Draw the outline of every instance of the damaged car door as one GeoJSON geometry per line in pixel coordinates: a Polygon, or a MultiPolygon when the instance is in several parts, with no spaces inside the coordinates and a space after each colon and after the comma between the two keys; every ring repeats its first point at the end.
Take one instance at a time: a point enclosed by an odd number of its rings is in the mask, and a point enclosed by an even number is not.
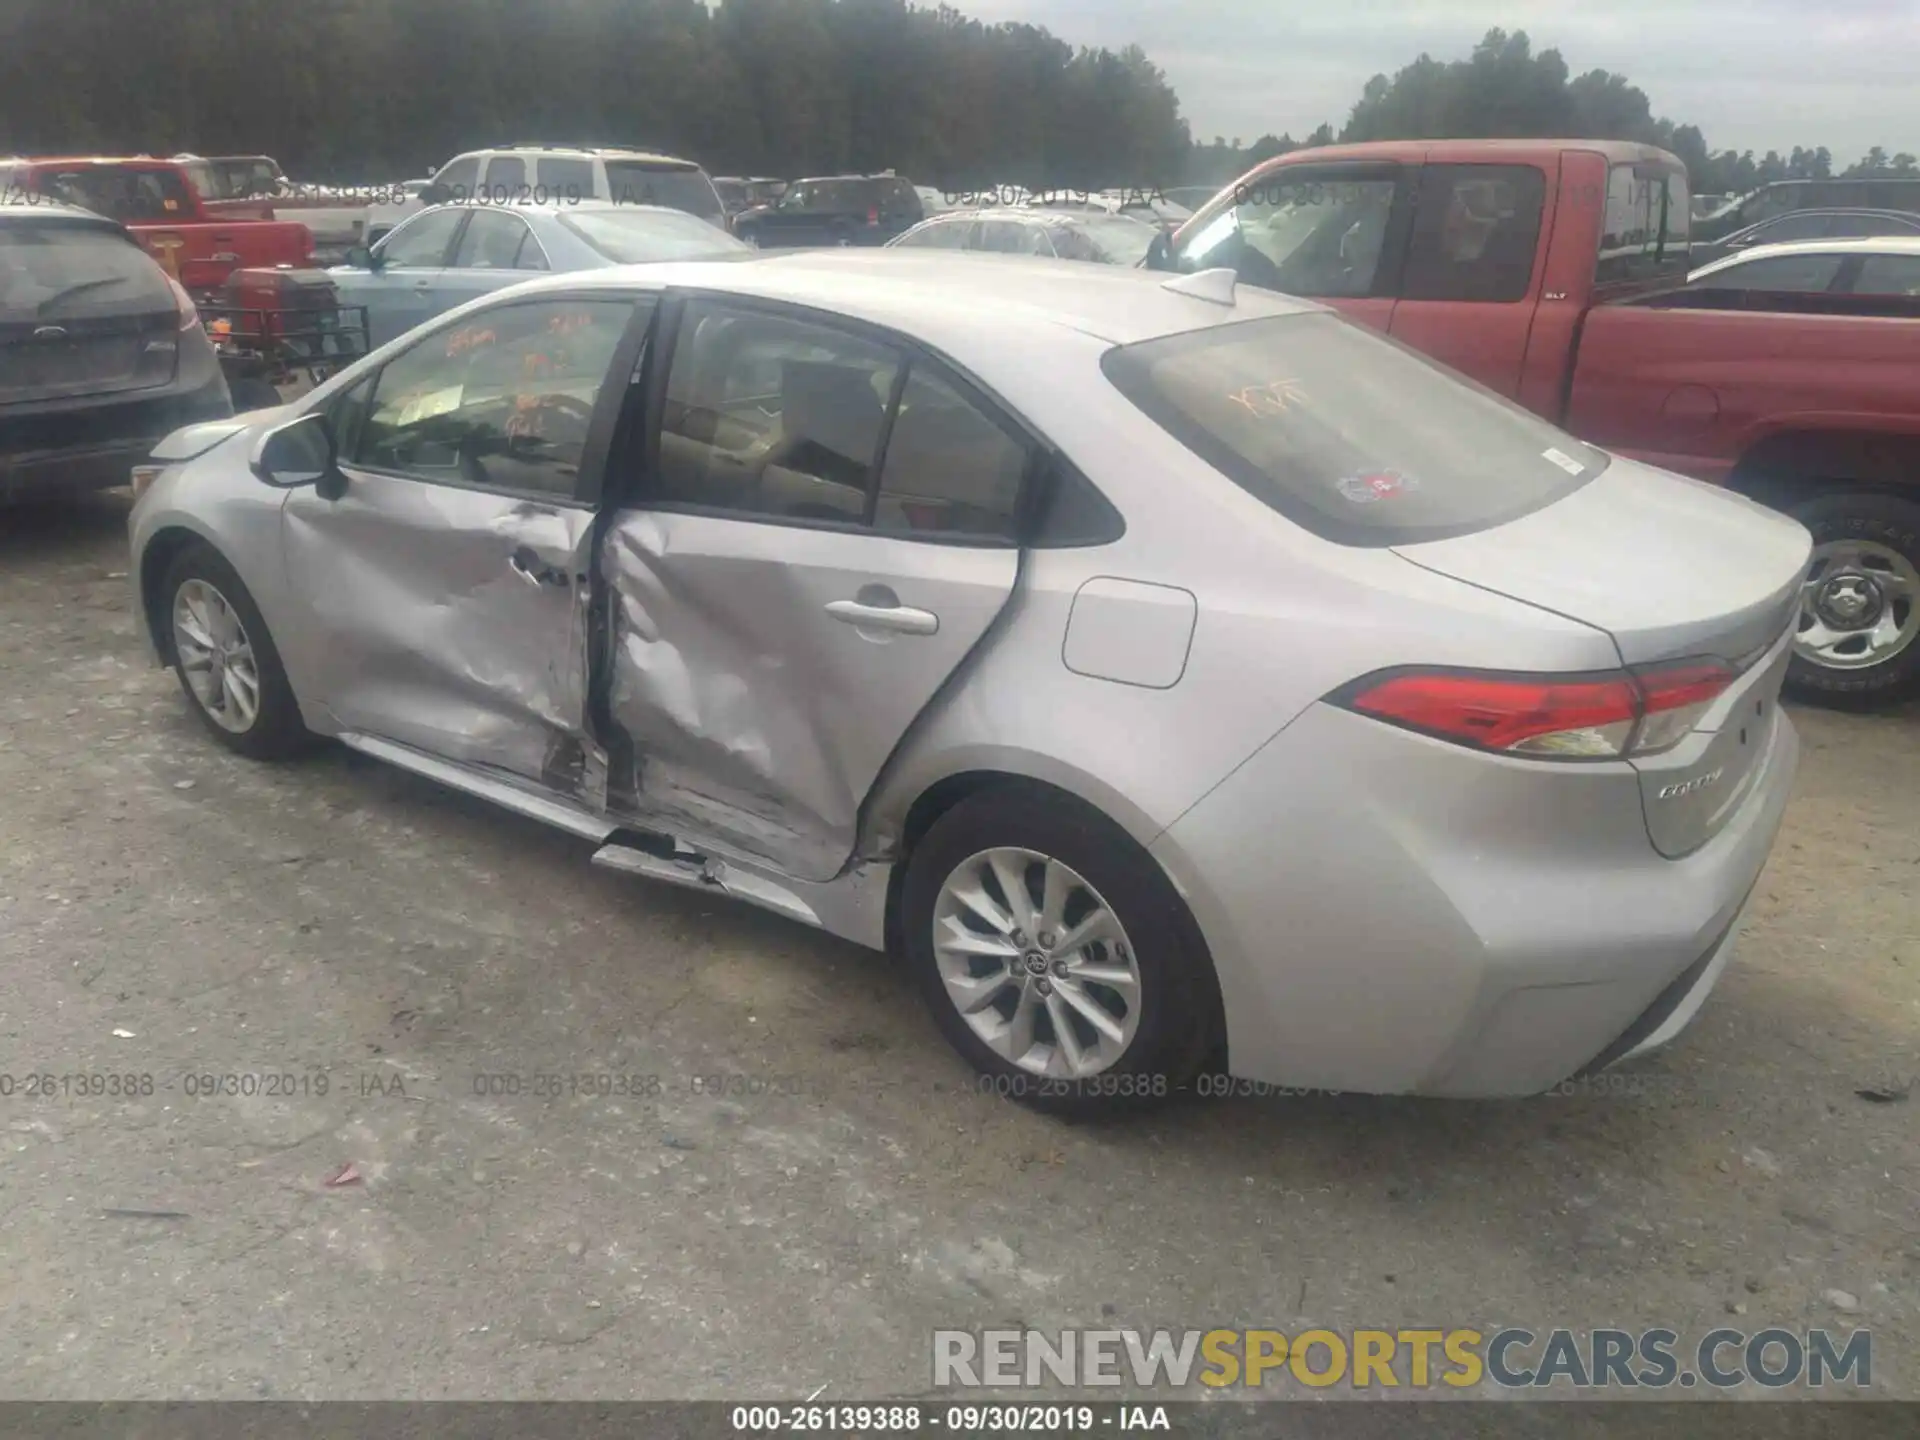
{"type": "Polygon", "coordinates": [[[329,405],[341,475],[333,483],[292,493],[282,514],[288,576],[308,608],[314,695],[360,749],[393,744],[598,801],[585,739],[587,568],[599,474],[639,343],[635,296],[603,292],[501,303],[425,335],[329,405]]]}
{"type": "Polygon", "coordinates": [[[855,847],[860,805],[911,724],[973,651],[1014,590],[1019,566],[1016,517],[1033,447],[1022,431],[937,360],[900,338],[808,311],[739,298],[669,297],[659,331],[663,343],[647,383],[646,423],[610,470],[608,515],[598,571],[608,601],[602,714],[609,731],[608,810],[682,841],[764,861],[796,879],[823,881],[841,871],[855,847]]]}

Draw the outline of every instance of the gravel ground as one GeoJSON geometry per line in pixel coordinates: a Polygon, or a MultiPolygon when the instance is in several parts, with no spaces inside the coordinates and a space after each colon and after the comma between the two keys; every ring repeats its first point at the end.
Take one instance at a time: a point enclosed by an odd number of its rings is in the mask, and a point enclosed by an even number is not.
{"type": "Polygon", "coordinates": [[[1199,1101],[1128,1123],[1069,1127],[977,1093],[887,961],[759,912],[589,869],[586,845],[340,751],[278,769],[232,759],[205,737],[136,639],[126,593],[123,499],[0,515],[0,1072],[151,1077],[152,1094],[0,1096],[0,1398],[588,1398],[869,1396],[925,1391],[935,1326],[1601,1326],[1871,1328],[1875,1393],[1920,1398],[1920,1096],[1898,1099],[1920,1068],[1920,712],[1865,718],[1799,712],[1806,749],[1800,786],[1739,958],[1687,1036],[1628,1075],[1626,1093],[1491,1104],[1383,1100],[1199,1101]],[[633,1094],[533,1094],[547,1075],[641,1077],[633,1094]],[[283,1094],[196,1095],[198,1075],[283,1076],[283,1094]],[[350,1161],[358,1182],[325,1184],[350,1161]]]}

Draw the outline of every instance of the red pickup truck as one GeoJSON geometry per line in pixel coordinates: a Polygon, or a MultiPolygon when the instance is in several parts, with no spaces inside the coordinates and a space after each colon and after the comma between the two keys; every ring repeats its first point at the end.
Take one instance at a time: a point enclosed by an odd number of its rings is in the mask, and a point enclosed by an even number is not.
{"type": "Polygon", "coordinates": [[[1687,281],[1691,201],[1683,162],[1662,150],[1621,142],[1460,140],[1386,142],[1297,151],[1261,165],[1215,196],[1147,259],[1149,267],[1193,271],[1231,266],[1243,282],[1320,299],[1605,448],[1725,486],[1801,518],[1817,540],[1789,684],[1801,698],[1861,709],[1920,694],[1920,297],[1861,293],[1837,275],[1824,290],[1740,288],[1687,281]]]}
{"type": "Polygon", "coordinates": [[[313,238],[308,226],[297,222],[209,214],[181,164],[148,158],[76,158],[37,158],[0,162],[0,199],[31,204],[38,198],[72,204],[119,221],[198,301],[216,295],[235,269],[287,265],[302,267],[315,264],[313,238]]]}

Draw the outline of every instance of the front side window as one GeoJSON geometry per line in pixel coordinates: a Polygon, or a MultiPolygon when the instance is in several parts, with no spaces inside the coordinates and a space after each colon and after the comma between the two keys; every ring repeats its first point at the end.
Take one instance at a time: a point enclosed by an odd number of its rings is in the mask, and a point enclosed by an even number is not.
{"type": "Polygon", "coordinates": [[[969,220],[949,220],[924,224],[903,235],[896,243],[909,248],[964,249],[973,222],[969,220]]]}
{"type": "Polygon", "coordinates": [[[1828,232],[1828,216],[1813,212],[1796,212],[1755,227],[1740,239],[1751,245],[1783,243],[1824,237],[1828,232]]]}
{"type": "Polygon", "coordinates": [[[560,299],[505,305],[486,310],[454,328],[434,332],[389,362],[376,377],[371,406],[351,451],[355,464],[435,483],[563,498],[574,496],[594,408],[633,310],[631,302],[560,299]]]}
{"type": "Polygon", "coordinates": [[[668,376],[656,489],[658,501],[762,515],[859,523],[865,518],[885,417],[902,358],[894,349],[815,323],[695,302],[684,313],[668,376]]]}
{"type": "Polygon", "coordinates": [[[994,253],[1033,254],[1032,234],[1035,228],[1019,221],[989,220],[980,223],[979,232],[974,248],[994,253]]]}
{"type": "Polygon", "coordinates": [[[1337,543],[1377,548],[1487,530],[1543,507],[1591,480],[1607,466],[1607,457],[1507,400],[1428,361],[1406,347],[1329,313],[1309,313],[1234,323],[1115,348],[1104,357],[1101,367],[1123,395],[1221,474],[1310,532],[1337,543]]]}
{"type": "Polygon", "coordinates": [[[381,242],[377,252],[387,268],[442,268],[446,263],[448,250],[465,212],[458,209],[441,209],[427,212],[406,221],[381,242]]]}
{"type": "Polygon", "coordinates": [[[1403,299],[1515,303],[1529,294],[1543,214],[1545,191],[1545,173],[1531,166],[1434,164],[1424,167],[1400,294],[1403,299]]]}
{"type": "Polygon", "coordinates": [[[445,187],[449,193],[449,199],[470,199],[478,186],[480,158],[476,156],[464,156],[456,159],[443,168],[434,178],[433,184],[445,187]]]}
{"type": "Polygon", "coordinates": [[[451,268],[469,269],[508,270],[518,268],[518,259],[527,236],[527,226],[518,217],[495,210],[482,209],[472,214],[451,261],[451,268]]]}
{"type": "Polygon", "coordinates": [[[1234,268],[1244,283],[1306,297],[1366,296],[1375,291],[1398,183],[1397,166],[1375,178],[1334,178],[1310,167],[1296,167],[1292,174],[1284,167],[1235,187],[1226,205],[1189,232],[1175,257],[1177,268],[1186,273],[1219,267],[1234,268]]]}
{"type": "Polygon", "coordinates": [[[1920,297],[1920,254],[1877,254],[1866,256],[1861,264],[1853,286],[1853,293],[1865,295],[1920,297]]]}

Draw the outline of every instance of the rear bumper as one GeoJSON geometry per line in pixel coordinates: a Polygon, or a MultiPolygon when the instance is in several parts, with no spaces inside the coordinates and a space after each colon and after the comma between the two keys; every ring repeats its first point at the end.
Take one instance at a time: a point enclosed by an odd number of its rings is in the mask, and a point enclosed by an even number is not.
{"type": "Polygon", "coordinates": [[[1225,1007],[1230,1070],[1245,1078],[1290,1087],[1467,1097],[1536,1095],[1590,1065],[1611,1063],[1670,1039],[1689,1021],[1723,970],[1787,806],[1799,752],[1793,725],[1776,709],[1756,776],[1739,808],[1708,843],[1680,859],[1663,859],[1650,845],[1636,780],[1628,767],[1596,763],[1542,785],[1538,764],[1475,754],[1323,705],[1312,708],[1159,838],[1152,850],[1187,897],[1214,959],[1225,1007]]]}
{"type": "Polygon", "coordinates": [[[157,443],[178,428],[201,420],[221,418],[233,413],[225,378],[214,368],[211,379],[192,391],[175,390],[134,399],[110,398],[94,404],[74,404],[22,414],[0,414],[0,502],[78,494],[129,483],[131,467],[143,461],[157,443]]]}

